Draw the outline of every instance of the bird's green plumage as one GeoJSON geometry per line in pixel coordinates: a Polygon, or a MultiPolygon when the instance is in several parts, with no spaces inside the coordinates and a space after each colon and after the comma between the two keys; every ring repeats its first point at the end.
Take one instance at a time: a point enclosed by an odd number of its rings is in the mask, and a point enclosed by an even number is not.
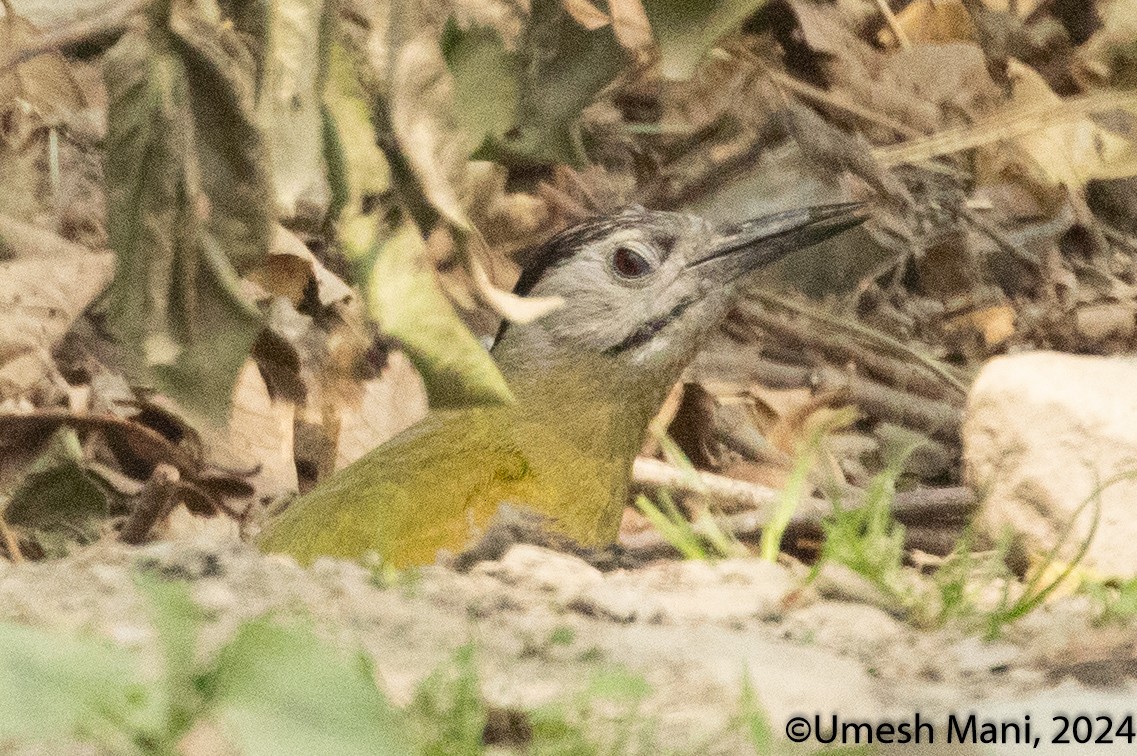
{"type": "Polygon", "coordinates": [[[584,545],[599,545],[613,540],[624,503],[631,463],[640,446],[643,429],[661,400],[656,391],[612,375],[609,361],[583,359],[572,368],[512,381],[517,404],[433,412],[418,424],[368,454],[295,503],[263,532],[257,542],[266,551],[289,553],[304,564],[322,555],[357,558],[372,550],[397,566],[432,562],[441,548],[455,553],[481,533],[502,502],[523,505],[549,516],[558,530],[584,545]]]}

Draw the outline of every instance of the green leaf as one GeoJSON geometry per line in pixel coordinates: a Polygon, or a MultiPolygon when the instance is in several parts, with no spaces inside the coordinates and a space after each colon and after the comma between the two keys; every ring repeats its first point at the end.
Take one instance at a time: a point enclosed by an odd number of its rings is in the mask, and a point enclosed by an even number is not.
{"type": "Polygon", "coordinates": [[[642,675],[617,666],[613,666],[598,673],[590,680],[584,695],[585,699],[600,698],[612,701],[623,702],[639,702],[648,696],[651,692],[651,687],[642,675]]]}
{"type": "Polygon", "coordinates": [[[570,17],[558,0],[534,0],[530,20],[516,55],[508,52],[493,32],[479,27],[464,32],[450,26],[443,38],[444,52],[455,81],[459,121],[473,125],[473,133],[486,135],[473,157],[512,164],[583,163],[583,156],[576,128],[581,112],[624,68],[628,60],[609,25],[590,32],[570,17]]]}
{"type": "Polygon", "coordinates": [[[722,36],[740,25],[743,20],[764,6],[767,0],[706,0],[700,3],[687,0],[645,0],[644,7],[660,47],[661,59],[661,72],[666,78],[682,80],[688,79],[709,50],[722,36]]]}
{"type": "Polygon", "coordinates": [[[423,754],[442,756],[476,756],[483,753],[483,739],[488,715],[485,704],[481,696],[473,644],[467,644],[457,649],[447,664],[434,671],[419,684],[408,712],[415,726],[423,754]]]}
{"type": "Polygon", "coordinates": [[[268,157],[254,120],[255,60],[238,31],[223,19],[210,18],[193,3],[158,4],[123,36],[107,56],[104,71],[109,101],[106,173],[109,235],[120,262],[108,302],[110,328],[133,356],[136,369],[184,405],[218,419],[226,413],[235,379],[260,327],[260,314],[239,288],[238,274],[264,258],[270,239],[268,157]]]}
{"type": "Polygon", "coordinates": [[[324,94],[326,131],[325,146],[325,159],[328,165],[334,201],[329,213],[335,219],[349,204],[355,214],[360,212],[365,198],[380,195],[391,187],[391,171],[384,154],[378,145],[368,97],[352,63],[351,55],[343,45],[332,44],[329,56],[327,85],[324,94]]]}
{"type": "Polygon", "coordinates": [[[775,739],[774,732],[768,713],[764,710],[751,681],[749,673],[744,673],[742,680],[742,693],[740,703],[742,722],[758,754],[766,754],[773,753],[775,739]]]}
{"type": "Polygon", "coordinates": [[[135,581],[140,592],[147,598],[151,616],[164,654],[165,666],[164,683],[154,711],[161,712],[162,728],[168,739],[174,741],[190,729],[204,706],[203,698],[199,689],[195,658],[198,629],[204,615],[191,598],[187,582],[163,580],[152,574],[140,573],[135,581]]]}
{"type": "Polygon", "coordinates": [[[412,752],[400,718],[376,686],[368,662],[360,654],[350,661],[319,641],[310,630],[283,628],[263,619],[244,623],[234,640],[222,651],[209,685],[215,714],[228,735],[246,756],[277,756],[325,754],[381,756],[385,754],[400,756],[412,752]]]}
{"type": "Polygon", "coordinates": [[[12,495],[3,514],[7,522],[33,531],[39,544],[51,555],[61,555],[66,552],[69,541],[92,542],[98,537],[98,524],[109,515],[109,502],[105,492],[86,471],[82,465],[83,453],[74,429],[62,428],[53,435],[45,452],[34,462],[25,478],[12,495]]]}
{"type": "Polygon", "coordinates": [[[136,706],[137,687],[130,681],[136,669],[133,659],[126,652],[98,642],[67,637],[59,633],[24,627],[9,623],[0,623],[0,751],[8,739],[36,739],[103,736],[109,739],[136,706]]]}
{"type": "Polygon", "coordinates": [[[394,231],[378,237],[378,222],[368,217],[357,219],[354,232],[344,234],[345,249],[355,250],[348,255],[356,260],[373,260],[368,276],[367,295],[369,310],[384,331],[399,342],[423,377],[431,407],[437,409],[513,402],[512,394],[489,354],[464,325],[439,287],[436,277],[425,257],[424,245],[416,227],[406,220],[394,231]],[[361,254],[361,242],[371,244],[372,254],[361,254]]]}
{"type": "MultiPolygon", "coordinates": [[[[424,243],[416,226],[407,218],[392,230],[383,216],[383,209],[365,209],[369,201],[394,185],[406,195],[414,180],[393,181],[393,173],[410,171],[406,165],[392,165],[376,144],[375,127],[367,96],[345,48],[334,46],[330,61],[327,111],[334,126],[334,139],[328,141],[332,165],[342,171],[341,190],[345,195],[339,234],[344,254],[356,266],[356,280],[363,281],[368,311],[386,333],[398,341],[423,376],[431,406],[437,408],[511,402],[512,396],[492,359],[456,314],[425,257],[424,243]]],[[[397,163],[402,156],[397,153],[391,159],[397,163]]]]}
{"type": "Polygon", "coordinates": [[[476,26],[462,31],[451,18],[444,31],[442,41],[442,52],[455,84],[454,113],[459,124],[472,139],[475,145],[481,145],[489,137],[499,137],[507,132],[512,125],[518,106],[522,65],[518,54],[507,50],[497,32],[487,27],[476,26]]]}

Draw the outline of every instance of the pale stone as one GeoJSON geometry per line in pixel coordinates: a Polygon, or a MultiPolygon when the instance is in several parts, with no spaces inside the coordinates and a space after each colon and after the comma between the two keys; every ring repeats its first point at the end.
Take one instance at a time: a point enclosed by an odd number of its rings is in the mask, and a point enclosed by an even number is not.
{"type": "Polygon", "coordinates": [[[994,539],[1009,528],[1030,557],[1043,558],[1057,545],[1057,560],[1072,560],[1090,535],[1097,515],[1097,528],[1082,565],[1109,575],[1137,575],[1137,471],[1137,360],[1037,352],[997,358],[984,366],[970,390],[962,433],[966,479],[980,495],[979,527],[994,539]],[[1094,490],[1127,472],[1135,476],[1112,483],[1100,491],[1100,513],[1094,503],[1094,490]]]}
{"type": "Polygon", "coordinates": [[[563,601],[568,601],[585,587],[603,581],[603,576],[601,572],[578,557],[531,544],[512,545],[501,559],[495,562],[482,562],[476,565],[471,572],[490,576],[505,584],[531,587],[541,591],[555,594],[563,601]]]}

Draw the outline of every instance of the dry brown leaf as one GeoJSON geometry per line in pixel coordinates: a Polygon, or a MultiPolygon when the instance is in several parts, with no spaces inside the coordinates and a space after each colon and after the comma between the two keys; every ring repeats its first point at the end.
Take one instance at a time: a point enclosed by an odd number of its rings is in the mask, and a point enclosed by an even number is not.
{"type": "Polygon", "coordinates": [[[50,232],[0,216],[0,245],[10,257],[0,260],[0,398],[16,397],[32,387],[52,369],[51,351],[87,306],[110,285],[116,261],[111,253],[92,251],[69,242],[50,232]]]}
{"type": "Polygon", "coordinates": [[[354,296],[354,290],[341,279],[326,268],[297,236],[278,224],[275,229],[269,254],[264,263],[249,273],[247,277],[270,294],[287,298],[294,306],[300,303],[309,284],[315,279],[318,300],[325,306],[348,300],[354,296]]]}
{"type": "Polygon", "coordinates": [[[1026,19],[1047,0],[982,0],[982,4],[989,10],[993,11],[1009,13],[1014,13],[1018,18],[1026,19]]]}
{"type": "Polygon", "coordinates": [[[1135,329],[1135,307],[1132,302],[1101,302],[1103,303],[1084,305],[1075,310],[1075,325],[1080,335],[1091,343],[1099,343],[1112,338],[1127,339],[1133,336],[1135,329]]]}
{"type": "Polygon", "coordinates": [[[980,310],[973,314],[973,318],[981,333],[987,346],[992,347],[1001,344],[1014,335],[1016,314],[1014,309],[1008,305],[1001,305],[980,310]]]}
{"type": "Polygon", "coordinates": [[[775,389],[759,385],[753,385],[747,389],[747,393],[754,401],[755,425],[765,438],[769,439],[772,431],[786,418],[798,414],[802,408],[812,404],[812,392],[809,388],[775,389]]]}
{"type": "Polygon", "coordinates": [[[975,310],[950,319],[945,325],[949,330],[970,330],[979,334],[983,340],[984,345],[988,347],[995,347],[1005,342],[1014,335],[1016,314],[1014,309],[1010,305],[1000,304],[975,310]]]}
{"type": "MultiPolygon", "coordinates": [[[[911,42],[973,41],[975,37],[975,26],[962,2],[951,0],[947,2],[935,2],[931,0],[917,0],[903,8],[896,16],[898,23],[911,42]]],[[[880,41],[885,45],[892,46],[898,44],[890,29],[884,28],[879,34],[880,41]]]]}
{"type": "MultiPolygon", "coordinates": [[[[83,92],[71,74],[68,62],[61,53],[53,51],[33,58],[0,75],[0,109],[5,111],[22,103],[35,110],[46,123],[57,122],[83,108],[86,104],[83,92]]],[[[0,58],[0,66],[3,66],[8,55],[14,54],[43,35],[29,22],[18,16],[0,17],[0,49],[6,54],[0,58]]]]}
{"type": "MultiPolygon", "coordinates": [[[[1052,181],[1074,187],[1082,187],[1091,179],[1114,179],[1137,175],[1137,154],[1132,141],[1095,123],[1086,111],[1079,118],[1025,134],[1017,140],[1019,146],[1033,158],[1052,181]]],[[[1015,88],[1007,110],[1043,111],[1049,108],[1058,109],[1065,104],[1037,71],[1012,59],[1007,72],[1015,88]]],[[[1130,98],[1125,107],[1131,116],[1137,113],[1137,96],[1130,98]]]]}
{"type": "Polygon", "coordinates": [[[982,49],[973,42],[919,43],[889,56],[883,70],[899,89],[910,94],[915,102],[906,115],[906,121],[926,133],[960,121],[973,122],[1005,102],[1005,94],[990,76],[982,49]],[[924,110],[926,105],[933,106],[931,112],[924,110]]]}
{"type": "MultiPolygon", "coordinates": [[[[492,254],[475,230],[459,197],[458,187],[466,184],[468,168],[466,153],[468,145],[460,138],[450,110],[453,97],[452,83],[433,38],[419,37],[408,42],[399,50],[395,71],[396,86],[392,96],[393,123],[396,136],[424,192],[434,208],[440,212],[457,235],[466,236],[464,242],[450,246],[464,265],[479,299],[502,317],[519,322],[530,322],[562,304],[560,299],[523,299],[494,285],[483,265],[468,246],[476,243],[487,256],[492,254]]],[[[463,288],[452,281],[444,281],[448,293],[461,301],[463,288]]],[[[430,242],[444,245],[433,233],[430,242]]]]}
{"type": "Polygon", "coordinates": [[[363,455],[421,420],[427,413],[426,393],[420,377],[406,357],[401,352],[390,352],[388,356],[388,363],[379,378],[367,381],[362,385],[362,395],[357,407],[340,407],[340,424],[335,463],[336,469],[343,468],[363,455]]]}
{"type": "MultiPolygon", "coordinates": [[[[977,30],[961,0],[915,0],[895,15],[899,25],[911,42],[974,41],[977,30]]],[[[1041,0],[1024,0],[1015,4],[1018,18],[1027,18],[1040,4],[1041,0]]],[[[988,10],[1004,13],[1010,12],[1010,0],[986,0],[984,4],[988,10]]],[[[889,46],[896,45],[895,36],[886,28],[879,33],[881,43],[889,46]]]]}
{"type": "Polygon", "coordinates": [[[74,176],[61,187],[58,174],[51,175],[46,168],[49,162],[67,165],[69,140],[58,126],[76,126],[76,114],[86,106],[87,99],[82,88],[73,76],[70,64],[58,51],[51,51],[35,57],[9,70],[3,70],[10,56],[40,43],[43,35],[31,24],[18,16],[0,17],[0,188],[0,212],[24,220],[32,220],[46,212],[57,212],[66,205],[67,195],[83,188],[83,181],[74,176]]]}
{"type": "Polygon", "coordinates": [[[803,40],[811,50],[829,55],[842,61],[861,52],[865,46],[850,26],[844,11],[836,5],[814,3],[807,0],[790,0],[790,4],[799,24],[803,40]]]}
{"type": "Polygon", "coordinates": [[[1077,58],[1096,80],[1094,84],[1107,83],[1112,76],[1118,76],[1118,83],[1128,86],[1132,83],[1132,63],[1125,59],[1131,58],[1134,42],[1137,38],[1137,7],[1132,0],[1115,0],[1094,5],[1100,14],[1101,26],[1077,51],[1077,58]]]}
{"type": "MultiPolygon", "coordinates": [[[[467,167],[467,179],[462,198],[463,203],[474,225],[482,232],[487,243],[493,250],[502,252],[503,264],[510,253],[519,249],[533,247],[552,230],[548,206],[545,200],[533,194],[506,191],[508,172],[504,165],[487,161],[471,161],[467,167]]],[[[495,267],[499,261],[494,257],[494,266],[487,270],[493,281],[513,280],[519,274],[516,266],[509,262],[506,270],[500,271],[495,267]]]]}
{"type": "Polygon", "coordinates": [[[590,31],[602,28],[608,24],[611,20],[607,14],[600,10],[588,0],[561,0],[563,6],[570,16],[582,26],[590,31]]]}
{"type": "Polygon", "coordinates": [[[243,365],[234,389],[231,415],[225,432],[219,443],[210,443],[214,439],[205,438],[212,464],[229,469],[257,469],[256,474],[245,480],[254,487],[256,497],[261,500],[296,491],[298,487],[293,447],[295,405],[285,401],[273,401],[256,363],[250,359],[243,365]]]}

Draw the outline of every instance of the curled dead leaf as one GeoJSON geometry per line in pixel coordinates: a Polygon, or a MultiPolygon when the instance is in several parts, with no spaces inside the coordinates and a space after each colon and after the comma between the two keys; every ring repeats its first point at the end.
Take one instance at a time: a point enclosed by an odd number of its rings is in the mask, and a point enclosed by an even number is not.
{"type": "Polygon", "coordinates": [[[296,235],[278,224],[275,228],[268,256],[262,265],[249,272],[248,277],[271,294],[285,297],[295,305],[300,303],[309,284],[314,281],[319,301],[325,306],[351,299],[355,291],[341,279],[325,267],[296,235]]]}
{"type": "Polygon", "coordinates": [[[562,305],[565,301],[560,297],[522,297],[494,286],[483,266],[476,259],[470,258],[469,269],[477,291],[483,302],[505,319],[519,323],[529,323],[547,314],[562,305]]]}
{"type": "Polygon", "coordinates": [[[654,42],[651,26],[646,12],[643,6],[642,0],[610,0],[609,7],[612,19],[613,30],[620,45],[626,49],[635,52],[644,52],[653,46],[654,42]]]}

